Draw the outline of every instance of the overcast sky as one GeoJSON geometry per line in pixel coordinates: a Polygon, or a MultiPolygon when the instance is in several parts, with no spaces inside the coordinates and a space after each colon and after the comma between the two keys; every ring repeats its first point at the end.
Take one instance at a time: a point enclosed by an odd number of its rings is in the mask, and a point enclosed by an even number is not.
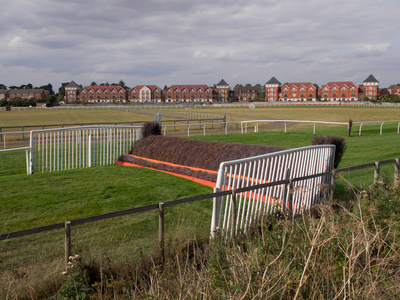
{"type": "Polygon", "coordinates": [[[88,85],[93,81],[98,83],[123,81],[130,87],[142,84],[156,84],[162,88],[173,84],[216,84],[223,78],[232,88],[236,84],[264,84],[274,75],[281,83],[307,81],[321,85],[331,81],[352,81],[358,85],[372,73],[380,82],[381,88],[400,82],[400,0],[394,0],[173,0],[14,0],[2,2],[0,13],[0,83],[10,86],[31,83],[35,86],[51,83],[56,92],[62,83],[73,80],[79,84],[88,85]]]}

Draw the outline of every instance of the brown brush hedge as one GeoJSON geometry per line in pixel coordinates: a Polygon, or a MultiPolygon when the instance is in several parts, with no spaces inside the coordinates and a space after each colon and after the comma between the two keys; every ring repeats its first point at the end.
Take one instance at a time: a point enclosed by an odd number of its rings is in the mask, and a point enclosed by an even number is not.
{"type": "Polygon", "coordinates": [[[336,170],[341,161],[343,156],[346,149],[346,140],[343,136],[329,135],[318,135],[313,137],[312,141],[312,145],[322,145],[326,144],[331,145],[335,145],[336,147],[335,154],[334,167],[336,170]]]}
{"type": "MultiPolygon", "coordinates": [[[[151,135],[138,141],[132,148],[130,154],[138,156],[185,166],[217,171],[221,162],[233,160],[275,152],[287,149],[281,147],[261,145],[251,145],[247,144],[210,141],[191,140],[186,138],[151,135]]],[[[174,168],[160,164],[145,162],[127,155],[120,156],[121,161],[147,166],[163,170],[171,171],[179,173],[196,177],[203,172],[193,173],[189,170],[182,171],[182,168],[174,168]]],[[[198,178],[207,179],[202,176],[198,178]]]]}

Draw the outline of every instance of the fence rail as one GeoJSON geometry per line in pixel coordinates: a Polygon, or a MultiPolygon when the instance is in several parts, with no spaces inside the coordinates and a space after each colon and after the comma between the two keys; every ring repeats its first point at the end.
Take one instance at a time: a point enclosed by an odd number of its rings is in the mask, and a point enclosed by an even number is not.
{"type": "Polygon", "coordinates": [[[30,136],[29,174],[70,169],[83,167],[100,166],[112,164],[117,160],[119,156],[129,152],[134,142],[138,140],[141,136],[141,127],[136,126],[121,126],[117,127],[109,126],[95,126],[91,127],[73,127],[61,129],[54,129],[31,131],[30,136]]]}
{"type": "MultiPolygon", "coordinates": [[[[0,235],[0,241],[39,233],[57,229],[65,228],[65,261],[67,262],[68,258],[71,254],[71,234],[70,225],[78,225],[101,220],[154,210],[159,209],[159,244],[162,254],[164,249],[164,208],[186,203],[226,196],[233,195],[232,200],[232,208],[237,204],[235,196],[241,193],[245,193],[250,191],[282,185],[287,186],[288,192],[287,194],[288,202],[292,201],[292,196],[294,188],[294,182],[312,179],[317,177],[326,176],[332,176],[332,184],[334,185],[336,175],[340,173],[375,166],[374,180],[375,184],[379,175],[379,168],[381,164],[395,163],[394,187],[399,187],[399,180],[400,158],[396,158],[383,161],[345,168],[294,178],[286,178],[280,181],[263,183],[245,187],[241,187],[231,190],[220,191],[212,193],[175,200],[168,202],[155,204],[114,212],[104,214],[75,220],[14,232],[0,235]]],[[[236,220],[236,211],[233,209],[230,210],[232,220],[236,220]]],[[[232,228],[234,228],[235,223],[232,221],[232,228]]],[[[330,196],[333,197],[334,188],[330,196]]]]}

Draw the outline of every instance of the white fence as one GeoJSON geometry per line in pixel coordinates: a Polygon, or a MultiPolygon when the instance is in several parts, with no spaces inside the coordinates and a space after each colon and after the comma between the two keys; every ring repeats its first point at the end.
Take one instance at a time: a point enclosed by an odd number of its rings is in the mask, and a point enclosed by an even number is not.
{"type": "Polygon", "coordinates": [[[100,166],[112,164],[117,160],[120,155],[128,153],[132,147],[133,143],[139,139],[141,135],[141,127],[137,126],[89,126],[87,127],[74,127],[31,131],[30,135],[29,174],[95,166],[100,166]]]}
{"type": "Polygon", "coordinates": [[[214,198],[213,203],[213,212],[211,226],[211,234],[218,228],[226,232],[230,231],[234,235],[245,232],[261,214],[268,214],[289,209],[294,213],[310,208],[314,204],[319,202],[330,192],[331,172],[334,165],[335,145],[318,145],[289,150],[238,160],[220,163],[215,192],[233,190],[232,195],[214,198]],[[290,188],[284,183],[250,192],[235,193],[234,190],[260,184],[283,181],[291,179],[292,184],[290,188]]]}

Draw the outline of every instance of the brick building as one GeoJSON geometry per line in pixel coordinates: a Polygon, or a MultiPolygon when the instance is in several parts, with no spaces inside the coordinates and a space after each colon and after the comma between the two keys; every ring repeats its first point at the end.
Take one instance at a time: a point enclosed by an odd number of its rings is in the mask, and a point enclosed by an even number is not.
{"type": "Polygon", "coordinates": [[[11,99],[14,98],[31,99],[29,98],[40,99],[46,99],[49,97],[49,93],[47,90],[41,89],[11,89],[9,92],[9,96],[11,99]]]}
{"type": "Polygon", "coordinates": [[[265,101],[276,101],[279,99],[279,95],[281,87],[281,83],[274,77],[273,77],[266,83],[265,88],[265,101]]]}
{"type": "Polygon", "coordinates": [[[229,84],[226,83],[224,79],[221,79],[219,83],[217,84],[213,90],[213,97],[214,101],[220,101],[225,102],[229,100],[231,96],[231,93],[229,84]]]}
{"type": "Polygon", "coordinates": [[[172,85],[164,91],[164,96],[165,102],[212,102],[213,98],[213,90],[206,85],[172,85]]]}
{"type": "Polygon", "coordinates": [[[317,87],[310,82],[298,82],[296,83],[288,83],[284,84],[281,88],[281,92],[279,94],[279,100],[284,101],[316,101],[318,96],[318,91],[317,87]]]}
{"type": "Polygon", "coordinates": [[[253,86],[237,86],[236,88],[235,86],[234,93],[235,97],[240,101],[248,101],[254,99],[258,97],[258,91],[257,87],[253,86]]]}
{"type": "Polygon", "coordinates": [[[4,89],[0,89],[0,100],[3,99],[7,99],[9,98],[9,94],[8,90],[4,89]]]}
{"type": "Polygon", "coordinates": [[[104,103],[123,102],[127,102],[127,92],[122,86],[118,85],[113,85],[109,86],[87,86],[80,90],[79,95],[79,99],[83,102],[87,101],[89,103],[104,103]]]}
{"type": "Polygon", "coordinates": [[[78,85],[73,81],[70,82],[70,83],[65,86],[65,92],[64,101],[67,103],[74,103],[78,101],[79,99],[79,92],[82,87],[78,85]]]}
{"type": "Polygon", "coordinates": [[[368,78],[363,81],[363,83],[360,87],[360,88],[362,92],[362,96],[363,98],[372,99],[377,99],[379,94],[379,82],[371,73],[368,78]]]}
{"type": "Polygon", "coordinates": [[[394,95],[400,96],[400,84],[394,84],[396,85],[391,85],[387,90],[389,94],[394,95]]]}
{"type": "Polygon", "coordinates": [[[162,100],[162,95],[163,95],[162,91],[158,86],[154,85],[138,85],[133,88],[129,90],[128,91],[128,99],[133,102],[138,102],[142,103],[147,102],[161,102],[162,100]]]}
{"type": "Polygon", "coordinates": [[[330,82],[320,88],[319,94],[322,101],[355,101],[359,100],[359,88],[352,82],[345,81],[347,82],[330,82]]]}

